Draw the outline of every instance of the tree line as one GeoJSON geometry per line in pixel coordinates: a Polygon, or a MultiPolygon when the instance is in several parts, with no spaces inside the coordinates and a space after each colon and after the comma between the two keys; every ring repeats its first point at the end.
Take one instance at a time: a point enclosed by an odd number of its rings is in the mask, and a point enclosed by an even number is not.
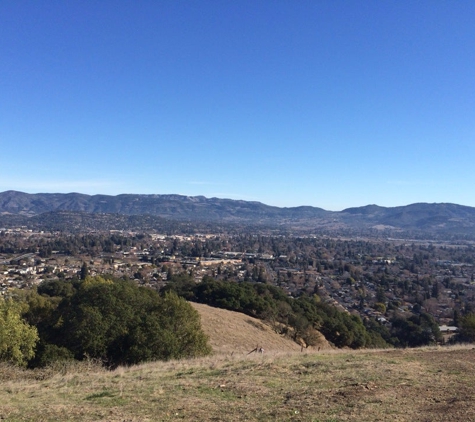
{"type": "Polygon", "coordinates": [[[323,302],[317,294],[312,295],[304,294],[294,298],[287,295],[283,289],[264,283],[244,282],[238,283],[219,280],[209,277],[204,277],[201,283],[195,283],[188,275],[173,276],[163,291],[172,291],[188,300],[239,312],[268,321],[279,333],[286,334],[298,341],[302,341],[307,346],[314,345],[318,338],[315,334],[316,330],[320,331],[326,339],[338,347],[362,348],[375,347],[411,347],[432,344],[442,339],[437,323],[428,313],[421,313],[408,319],[396,318],[389,329],[374,318],[365,318],[338,310],[335,306],[323,302]]]}
{"type": "Polygon", "coordinates": [[[175,359],[208,355],[211,351],[206,335],[202,331],[198,312],[182,298],[171,292],[161,295],[151,289],[139,287],[131,281],[101,277],[87,277],[83,280],[64,281],[58,280],[42,283],[36,291],[16,291],[8,298],[0,298],[0,360],[31,367],[41,367],[58,360],[71,359],[82,360],[90,358],[100,360],[105,366],[113,368],[119,365],[130,365],[146,361],[175,359]]]}
{"type": "MultiPolygon", "coordinates": [[[[438,326],[430,315],[423,312],[416,313],[405,319],[396,317],[389,328],[373,318],[361,318],[323,302],[317,294],[291,297],[281,288],[263,283],[222,281],[206,276],[201,283],[195,283],[192,278],[184,274],[172,276],[170,281],[160,292],[140,286],[129,280],[100,276],[91,277],[85,273],[83,279],[46,281],[35,290],[15,290],[6,298],[0,298],[0,360],[31,368],[45,366],[59,360],[81,360],[91,358],[101,360],[106,367],[136,364],[141,362],[203,356],[212,352],[201,326],[198,313],[187,301],[193,301],[239,312],[265,320],[279,333],[290,337],[306,347],[318,344],[320,331],[335,347],[365,348],[378,347],[413,347],[433,344],[441,340],[438,326]]],[[[455,340],[475,342],[475,312],[458,316],[459,333],[455,340]]]]}

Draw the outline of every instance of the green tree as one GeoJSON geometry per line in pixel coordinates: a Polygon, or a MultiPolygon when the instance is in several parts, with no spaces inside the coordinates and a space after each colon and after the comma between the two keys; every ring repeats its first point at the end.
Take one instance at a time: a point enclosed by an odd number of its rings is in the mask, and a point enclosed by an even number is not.
{"type": "Polygon", "coordinates": [[[38,340],[38,333],[36,328],[31,326],[23,320],[22,315],[24,308],[22,304],[11,299],[6,299],[0,298],[0,360],[5,361],[22,366],[26,365],[29,359],[33,358],[35,354],[35,347],[38,340]]]}
{"type": "Polygon", "coordinates": [[[153,290],[137,286],[133,283],[121,280],[113,281],[97,277],[88,277],[81,285],[72,297],[63,299],[57,310],[56,322],[58,333],[54,336],[56,345],[67,348],[73,352],[76,359],[81,359],[87,356],[100,359],[112,367],[123,364],[135,364],[143,361],[201,356],[210,353],[207,338],[201,329],[199,314],[183,299],[178,298],[175,293],[169,293],[162,297],[153,290]]]}
{"type": "Polygon", "coordinates": [[[74,294],[75,290],[74,284],[70,282],[66,282],[62,280],[51,280],[43,282],[39,285],[37,290],[38,294],[47,296],[52,297],[70,297],[74,294]]]}
{"type": "Polygon", "coordinates": [[[30,360],[28,364],[30,368],[44,367],[55,362],[61,361],[74,360],[74,356],[72,352],[67,348],[58,346],[54,344],[39,342],[37,347],[36,354],[33,360],[30,360]]]}
{"type": "Polygon", "coordinates": [[[80,279],[84,281],[89,274],[88,266],[87,265],[84,261],[81,267],[80,274],[80,279]]]}
{"type": "Polygon", "coordinates": [[[475,342],[475,313],[470,313],[465,315],[459,319],[459,329],[458,340],[466,342],[475,342]]]}
{"type": "Polygon", "coordinates": [[[376,302],[383,303],[385,303],[387,299],[383,287],[379,286],[378,286],[376,290],[376,302]]]}
{"type": "Polygon", "coordinates": [[[433,344],[437,341],[441,340],[441,334],[438,326],[431,315],[426,313],[422,313],[417,315],[413,315],[407,319],[397,318],[392,321],[391,335],[395,338],[394,342],[396,346],[409,347],[416,347],[433,344]]]}
{"type": "MultiPolygon", "coordinates": [[[[162,299],[152,311],[161,327],[162,339],[162,349],[160,353],[162,359],[164,359],[205,356],[211,352],[207,337],[202,330],[199,313],[184,299],[169,291],[162,299]]],[[[146,340],[150,342],[150,335],[146,340]]]]}

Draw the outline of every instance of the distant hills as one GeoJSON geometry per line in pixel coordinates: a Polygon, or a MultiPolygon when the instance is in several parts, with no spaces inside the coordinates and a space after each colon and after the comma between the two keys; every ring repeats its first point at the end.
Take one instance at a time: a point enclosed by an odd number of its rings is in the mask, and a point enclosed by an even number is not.
{"type": "Polygon", "coordinates": [[[103,195],[87,195],[78,193],[58,194],[30,194],[14,191],[7,191],[0,194],[0,213],[16,214],[30,216],[53,211],[77,211],[91,213],[114,213],[126,215],[152,215],[174,219],[215,221],[213,220],[246,221],[303,218],[314,218],[329,213],[321,208],[307,207],[283,208],[269,206],[258,202],[213,198],[207,198],[203,196],[186,196],[169,194],[165,195],[153,195],[123,194],[115,196],[103,195]]]}
{"type": "Polygon", "coordinates": [[[294,230],[340,232],[349,231],[353,233],[364,232],[386,233],[403,232],[407,234],[412,232],[423,233],[434,236],[475,236],[475,208],[461,205],[445,203],[420,203],[396,207],[384,207],[373,205],[346,209],[339,212],[327,211],[321,208],[306,206],[283,208],[266,205],[260,202],[213,198],[201,196],[124,194],[115,196],[105,195],[89,195],[77,193],[59,194],[42,193],[32,194],[14,191],[0,192],[0,226],[6,222],[38,221],[42,218],[66,219],[79,214],[83,220],[91,219],[90,214],[101,214],[101,222],[109,218],[119,224],[125,224],[124,216],[128,216],[127,221],[135,221],[138,225],[142,219],[137,216],[149,216],[153,224],[154,218],[183,222],[233,224],[275,227],[294,230]]]}

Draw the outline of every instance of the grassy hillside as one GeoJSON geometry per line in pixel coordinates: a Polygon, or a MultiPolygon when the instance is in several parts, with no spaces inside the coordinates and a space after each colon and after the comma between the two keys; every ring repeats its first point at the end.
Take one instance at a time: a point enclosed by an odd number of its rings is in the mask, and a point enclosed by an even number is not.
{"type": "MultiPolygon", "coordinates": [[[[264,348],[265,353],[297,352],[301,350],[300,346],[290,339],[277,334],[267,325],[261,320],[239,313],[191,302],[193,306],[200,313],[202,325],[205,332],[209,337],[211,345],[215,354],[244,354],[252,350],[258,346],[264,348]]],[[[323,336],[322,336],[316,349],[329,349],[330,346],[323,336]]]]}
{"type": "Polygon", "coordinates": [[[226,356],[222,355],[188,361],[157,362],[109,371],[87,364],[54,372],[50,370],[25,373],[8,367],[0,367],[0,419],[4,421],[171,421],[175,420],[198,421],[428,421],[475,421],[475,349],[458,347],[453,348],[371,351],[324,351],[309,353],[292,352],[226,356]]]}
{"type": "Polygon", "coordinates": [[[204,328],[215,351],[213,356],[200,359],[151,363],[108,371],[91,362],[78,362],[40,370],[28,371],[3,365],[0,369],[0,421],[98,421],[123,422],[184,420],[189,421],[377,421],[475,421],[475,348],[469,347],[392,350],[334,350],[327,348],[300,351],[299,346],[277,335],[259,321],[244,315],[195,304],[201,315],[204,328]],[[257,345],[265,347],[265,354],[247,353],[257,345]]]}

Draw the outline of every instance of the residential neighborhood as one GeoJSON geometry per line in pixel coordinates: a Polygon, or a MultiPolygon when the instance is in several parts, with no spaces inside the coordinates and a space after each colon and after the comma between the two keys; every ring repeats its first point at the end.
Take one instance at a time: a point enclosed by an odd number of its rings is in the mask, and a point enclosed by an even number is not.
{"type": "MultiPolygon", "coordinates": [[[[346,312],[366,318],[375,318],[382,324],[388,324],[393,316],[409,316],[415,313],[425,312],[431,315],[441,327],[454,327],[458,316],[475,309],[475,287],[474,276],[475,246],[469,243],[454,244],[390,239],[348,239],[310,236],[306,237],[264,236],[247,233],[242,235],[220,234],[170,235],[158,233],[143,233],[115,230],[77,235],[66,234],[61,232],[37,232],[24,228],[0,229],[0,292],[4,295],[15,288],[25,289],[32,288],[46,280],[79,278],[84,270],[90,276],[106,274],[119,278],[133,279],[140,285],[158,289],[173,281],[174,275],[187,274],[198,284],[205,276],[230,282],[252,282],[272,284],[281,288],[292,298],[303,294],[314,295],[346,312]]],[[[447,328],[446,335],[454,329],[447,328]]]]}

